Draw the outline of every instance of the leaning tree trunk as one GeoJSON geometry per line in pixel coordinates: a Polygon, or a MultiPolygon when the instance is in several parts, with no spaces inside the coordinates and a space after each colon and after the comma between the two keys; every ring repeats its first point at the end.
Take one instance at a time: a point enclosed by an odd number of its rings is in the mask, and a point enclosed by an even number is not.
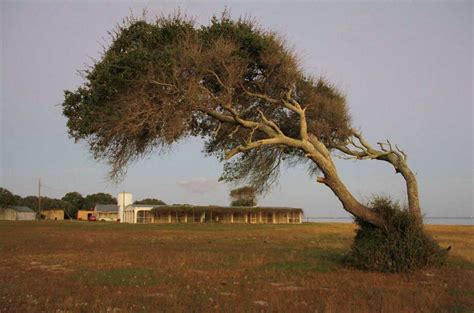
{"type": "Polygon", "coordinates": [[[419,202],[419,197],[417,180],[413,172],[407,167],[400,170],[400,171],[406,182],[407,193],[408,199],[408,203],[409,211],[414,214],[418,221],[422,222],[422,217],[421,210],[419,202]]]}
{"type": "Polygon", "coordinates": [[[385,228],[385,224],[382,218],[357,200],[348,189],[339,177],[338,173],[329,151],[326,147],[322,146],[314,137],[310,139],[312,146],[304,146],[308,157],[316,164],[323,174],[323,176],[316,178],[318,182],[323,184],[330,188],[342,204],[344,209],[349,213],[355,217],[370,223],[380,228],[385,228]]]}
{"type": "Polygon", "coordinates": [[[342,204],[344,209],[351,214],[356,217],[372,224],[380,228],[384,228],[385,226],[384,221],[375,213],[362,204],[356,199],[339,178],[334,168],[332,169],[328,169],[324,171],[324,178],[318,178],[318,182],[322,183],[331,189],[336,196],[342,204]]]}
{"type": "Polygon", "coordinates": [[[353,130],[353,138],[349,138],[348,142],[344,145],[334,147],[338,150],[344,153],[347,158],[364,159],[371,159],[384,161],[390,163],[394,168],[396,173],[400,173],[405,180],[408,203],[408,209],[415,217],[417,221],[421,224],[423,223],[420,205],[417,180],[415,175],[408,166],[406,153],[397,146],[393,147],[389,140],[378,143],[380,149],[375,148],[367,142],[360,132],[353,130]]]}
{"type": "Polygon", "coordinates": [[[408,166],[406,159],[406,154],[404,158],[401,158],[395,155],[389,155],[385,161],[389,162],[394,166],[396,173],[400,173],[403,177],[405,181],[406,186],[406,190],[408,202],[408,209],[415,217],[419,223],[423,223],[419,198],[418,185],[417,180],[415,175],[408,166]]]}
{"type": "MultiPolygon", "coordinates": [[[[394,150],[388,140],[386,146],[380,143],[381,151],[370,146],[358,132],[354,131],[346,144],[340,146],[328,147],[316,136],[308,132],[308,127],[304,108],[292,97],[293,90],[290,88],[286,94],[286,98],[274,99],[267,95],[255,93],[244,89],[245,93],[249,96],[257,98],[273,105],[282,106],[295,113],[299,116],[299,134],[297,138],[287,136],[274,121],[269,120],[262,111],[257,110],[260,118],[256,120],[248,120],[241,117],[231,102],[222,104],[222,112],[201,107],[202,112],[216,119],[222,123],[226,123],[251,130],[249,138],[244,143],[225,152],[225,159],[228,160],[237,154],[246,152],[266,145],[285,146],[299,149],[316,164],[324,175],[316,180],[329,187],[341,202],[345,210],[354,216],[370,223],[380,228],[385,228],[386,226],[382,218],[377,214],[359,202],[350,192],[339,177],[329,149],[335,148],[351,157],[359,159],[377,159],[386,161],[391,163],[397,171],[401,172],[407,182],[409,197],[410,209],[421,222],[421,216],[418,201],[418,191],[415,177],[406,164],[406,154],[399,149],[394,150]],[[263,139],[253,140],[252,136],[256,130],[267,136],[263,139]],[[352,137],[359,139],[359,144],[355,143],[352,137]],[[350,148],[351,143],[356,149],[350,148]]],[[[225,88],[231,96],[232,88],[225,88]]],[[[221,81],[221,85],[225,86],[221,81]]]]}

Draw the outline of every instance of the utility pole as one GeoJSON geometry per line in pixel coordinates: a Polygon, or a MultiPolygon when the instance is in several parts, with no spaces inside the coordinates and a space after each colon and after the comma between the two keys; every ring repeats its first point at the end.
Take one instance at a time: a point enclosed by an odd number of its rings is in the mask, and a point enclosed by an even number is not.
{"type": "Polygon", "coordinates": [[[39,218],[41,221],[41,178],[39,178],[38,181],[38,210],[39,218]]]}

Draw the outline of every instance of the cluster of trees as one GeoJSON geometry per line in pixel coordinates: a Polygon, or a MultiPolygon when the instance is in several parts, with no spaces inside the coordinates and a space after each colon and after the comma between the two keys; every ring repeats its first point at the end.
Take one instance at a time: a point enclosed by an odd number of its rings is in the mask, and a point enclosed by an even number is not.
{"type": "MultiPolygon", "coordinates": [[[[116,198],[107,193],[98,193],[90,194],[84,197],[78,192],[68,192],[60,199],[51,198],[42,196],[41,199],[41,210],[56,209],[64,209],[66,217],[75,218],[78,210],[88,210],[93,208],[97,204],[117,204],[116,198]]],[[[39,202],[37,196],[30,196],[22,197],[11,192],[4,188],[0,187],[0,208],[11,205],[28,207],[37,212],[39,211],[39,202]]],[[[135,204],[165,204],[164,202],[158,199],[154,199],[146,198],[146,199],[135,201],[135,204]]]]}
{"type": "Polygon", "coordinates": [[[93,208],[97,204],[117,204],[117,200],[111,195],[106,193],[97,193],[88,195],[84,198],[79,192],[69,192],[64,195],[61,200],[69,204],[69,212],[71,216],[76,217],[77,211],[82,210],[88,210],[93,208]]]}
{"type": "MultiPolygon", "coordinates": [[[[18,195],[14,194],[8,190],[0,187],[0,207],[5,207],[10,205],[21,206],[25,206],[30,208],[37,212],[39,208],[39,202],[37,196],[30,196],[22,197],[18,195]]],[[[41,209],[55,209],[59,208],[63,209],[69,213],[71,207],[70,203],[67,202],[62,199],[57,199],[41,196],[41,209]]]]}

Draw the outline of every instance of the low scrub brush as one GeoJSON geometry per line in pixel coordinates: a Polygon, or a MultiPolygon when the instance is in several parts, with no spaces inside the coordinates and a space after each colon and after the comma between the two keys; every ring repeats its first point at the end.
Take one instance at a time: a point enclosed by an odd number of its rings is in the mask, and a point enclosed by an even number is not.
{"type": "Polygon", "coordinates": [[[385,197],[377,197],[368,204],[370,208],[384,219],[386,225],[386,229],[381,229],[360,219],[355,220],[356,224],[359,226],[347,260],[354,266],[360,269],[364,270],[384,272],[406,272],[425,267],[433,267],[442,265],[446,262],[447,254],[447,250],[441,248],[433,238],[424,232],[423,227],[409,211],[401,208],[399,204],[385,197]]]}

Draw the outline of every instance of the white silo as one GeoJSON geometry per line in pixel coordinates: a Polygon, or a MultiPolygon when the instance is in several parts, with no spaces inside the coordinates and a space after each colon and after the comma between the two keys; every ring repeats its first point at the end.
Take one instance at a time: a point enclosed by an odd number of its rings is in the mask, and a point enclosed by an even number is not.
{"type": "Polygon", "coordinates": [[[122,192],[118,194],[117,199],[117,203],[119,207],[118,216],[120,220],[121,224],[122,222],[123,224],[124,218],[123,214],[124,210],[128,205],[133,204],[133,200],[132,195],[131,193],[123,192],[122,192]]]}

